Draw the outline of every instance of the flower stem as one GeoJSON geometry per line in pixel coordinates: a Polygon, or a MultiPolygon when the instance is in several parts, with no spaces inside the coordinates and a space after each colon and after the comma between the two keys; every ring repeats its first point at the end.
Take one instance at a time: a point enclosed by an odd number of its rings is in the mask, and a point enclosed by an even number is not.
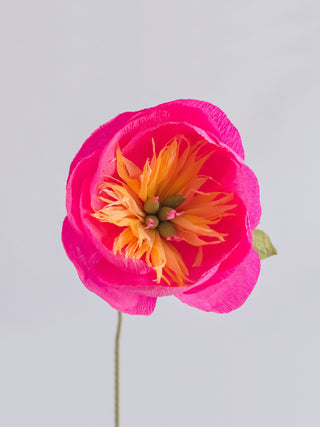
{"type": "Polygon", "coordinates": [[[115,427],[119,427],[119,388],[120,390],[119,381],[119,366],[120,344],[120,338],[122,319],[122,313],[118,311],[118,321],[116,334],[115,343],[115,427]]]}

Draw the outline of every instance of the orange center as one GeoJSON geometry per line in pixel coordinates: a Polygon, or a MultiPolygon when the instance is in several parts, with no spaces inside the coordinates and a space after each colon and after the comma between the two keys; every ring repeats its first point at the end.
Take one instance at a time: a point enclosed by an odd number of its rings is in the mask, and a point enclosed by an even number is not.
{"type": "Polygon", "coordinates": [[[147,159],[142,170],[131,161],[123,156],[118,146],[116,158],[117,172],[120,178],[108,177],[99,187],[99,196],[104,206],[93,214],[97,220],[114,224],[119,227],[119,235],[114,241],[113,250],[114,254],[120,253],[129,258],[142,259],[155,270],[158,284],[163,278],[169,286],[172,282],[185,287],[189,272],[178,249],[180,240],[198,248],[193,267],[198,267],[202,260],[202,246],[222,243],[227,235],[216,231],[213,226],[220,222],[224,216],[233,214],[229,212],[236,204],[229,204],[233,197],[233,193],[217,192],[203,192],[199,190],[210,177],[198,174],[206,161],[213,153],[203,155],[199,152],[208,143],[201,141],[192,145],[184,136],[178,135],[165,145],[157,156],[153,139],[153,158],[147,159]]]}

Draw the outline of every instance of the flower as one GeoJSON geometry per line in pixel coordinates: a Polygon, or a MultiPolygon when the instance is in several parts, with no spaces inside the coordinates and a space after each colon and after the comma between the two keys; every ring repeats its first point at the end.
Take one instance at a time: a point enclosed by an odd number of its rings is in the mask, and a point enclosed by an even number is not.
{"type": "Polygon", "coordinates": [[[67,215],[63,225],[62,238],[65,249],[85,286],[105,300],[114,308],[124,313],[150,315],[155,308],[157,297],[174,295],[183,302],[202,310],[223,313],[236,309],[244,303],[255,285],[260,271],[260,261],[257,252],[252,247],[252,232],[258,224],[261,213],[258,182],[254,174],[244,163],[244,153],[239,133],[226,116],[219,108],[206,102],[194,100],[176,100],[145,110],[124,113],[98,128],[85,142],[71,164],[67,185],[67,215]]]}

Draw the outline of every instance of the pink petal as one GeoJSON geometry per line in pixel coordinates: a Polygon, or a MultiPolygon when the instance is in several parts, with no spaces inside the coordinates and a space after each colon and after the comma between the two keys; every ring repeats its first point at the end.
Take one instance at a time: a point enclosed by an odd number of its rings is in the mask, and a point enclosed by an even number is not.
{"type": "Polygon", "coordinates": [[[80,279],[89,290],[95,293],[110,304],[113,308],[124,313],[131,314],[150,315],[154,310],[156,303],[156,298],[139,295],[129,291],[126,285],[134,283],[139,276],[128,273],[121,270],[109,263],[102,257],[85,237],[85,235],[80,233],[73,228],[67,218],[65,218],[62,231],[62,239],[64,247],[69,258],[72,261],[76,268],[80,279]],[[107,278],[101,278],[96,270],[102,269],[102,264],[108,272],[107,278]],[[119,286],[119,282],[123,284],[123,287],[119,286]]]}
{"type": "Polygon", "coordinates": [[[235,190],[241,199],[244,203],[247,209],[249,224],[251,232],[258,226],[260,220],[261,214],[260,193],[259,184],[256,176],[250,168],[246,164],[242,164],[237,170],[236,176],[233,185],[235,190]]]}
{"type": "MultiPolygon", "coordinates": [[[[224,144],[218,143],[219,148],[215,148],[215,152],[206,162],[200,172],[213,177],[218,185],[216,189],[218,192],[220,187],[220,191],[233,192],[242,200],[246,208],[249,221],[249,226],[251,231],[255,229],[259,223],[261,215],[260,195],[259,184],[257,178],[253,172],[238,156],[234,156],[230,151],[225,149],[224,144]]],[[[199,129],[194,129],[213,145],[216,146],[217,142],[204,133],[199,129]]]]}
{"type": "Polygon", "coordinates": [[[238,131],[230,121],[225,113],[217,107],[207,102],[190,99],[182,99],[162,104],[152,108],[143,110],[131,120],[131,125],[137,128],[137,124],[143,122],[145,128],[154,126],[156,124],[163,124],[169,122],[184,122],[212,133],[223,143],[231,149],[244,160],[244,152],[240,136],[238,131]]]}
{"type": "Polygon", "coordinates": [[[195,288],[177,296],[181,301],[189,305],[208,312],[226,313],[236,309],[244,303],[252,291],[257,281],[260,270],[260,261],[257,252],[252,248],[249,253],[239,265],[233,269],[232,273],[220,281],[216,283],[217,277],[213,276],[210,280],[213,284],[202,290],[195,288]]]}
{"type": "Polygon", "coordinates": [[[193,265],[198,249],[184,242],[178,243],[173,242],[173,243],[180,253],[189,269],[190,276],[188,277],[193,281],[192,288],[206,282],[224,266],[225,260],[228,259],[240,244],[240,242],[246,242],[247,251],[242,256],[240,253],[234,263],[240,262],[248,251],[250,246],[248,242],[248,232],[246,226],[246,212],[241,201],[236,199],[237,207],[232,211],[237,215],[233,216],[227,216],[222,219],[219,224],[215,225],[214,227],[217,231],[222,233],[224,232],[228,233],[226,241],[213,245],[207,245],[203,246],[203,258],[199,267],[190,267],[193,265]],[[240,255],[242,257],[239,261],[240,255]]]}
{"type": "Polygon", "coordinates": [[[72,171],[69,176],[67,184],[66,195],[66,203],[67,215],[73,226],[78,228],[79,230],[83,229],[79,208],[81,195],[82,187],[83,182],[89,177],[93,175],[97,167],[100,154],[101,151],[97,151],[92,153],[86,157],[83,157],[79,163],[73,167],[72,171]]]}
{"type": "Polygon", "coordinates": [[[126,112],[117,116],[113,119],[104,124],[94,131],[88,139],[84,143],[74,158],[70,166],[69,177],[76,165],[84,158],[90,156],[93,152],[102,150],[113,136],[117,132],[137,113],[133,112],[126,112]]]}

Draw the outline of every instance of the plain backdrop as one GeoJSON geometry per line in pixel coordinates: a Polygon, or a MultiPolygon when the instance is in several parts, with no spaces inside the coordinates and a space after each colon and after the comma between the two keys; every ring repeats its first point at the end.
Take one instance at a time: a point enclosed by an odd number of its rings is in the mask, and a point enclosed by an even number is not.
{"type": "Polygon", "coordinates": [[[220,106],[239,129],[246,152],[246,161],[259,177],[263,212],[261,227],[271,236],[279,255],[265,260],[257,286],[243,307],[227,315],[201,312],[170,297],[160,299],[152,317],[124,316],[121,355],[121,427],[305,427],[319,427],[320,346],[319,341],[319,182],[319,39],[319,3],[315,1],[270,0],[266,1],[218,1],[138,0],[134,1],[82,0],[14,0],[1,5],[1,97],[1,203],[0,216],[1,238],[1,276],[0,425],[4,427],[113,427],[113,352],[117,313],[103,300],[86,290],[64,252],[60,239],[61,227],[65,212],[65,184],[70,162],[83,142],[95,128],[121,112],[140,109],[178,98],[202,99],[220,106]]]}

